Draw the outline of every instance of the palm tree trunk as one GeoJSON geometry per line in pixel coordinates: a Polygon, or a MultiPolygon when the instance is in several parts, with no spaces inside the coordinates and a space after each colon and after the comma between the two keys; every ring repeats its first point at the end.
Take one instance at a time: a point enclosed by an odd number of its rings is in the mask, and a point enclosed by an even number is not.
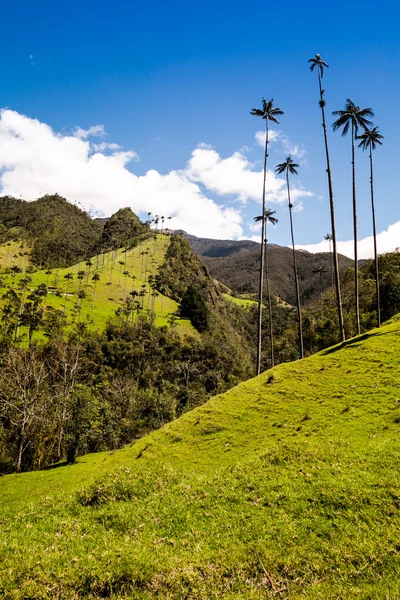
{"type": "Polygon", "coordinates": [[[376,292],[377,304],[377,311],[378,327],[382,326],[381,325],[380,297],[379,280],[379,270],[377,249],[376,230],[375,208],[374,199],[373,176],[373,172],[372,149],[370,144],[370,175],[371,197],[372,216],[373,226],[374,249],[375,269],[376,292]]]}
{"type": "Polygon", "coordinates": [[[296,260],[295,244],[292,214],[292,206],[290,196],[289,174],[288,169],[286,171],[287,187],[289,208],[290,222],[292,244],[293,258],[293,264],[295,281],[296,295],[298,317],[299,337],[299,342],[300,354],[301,358],[304,358],[303,331],[302,333],[302,320],[300,300],[299,284],[298,279],[296,260]]]}
{"type": "Polygon", "coordinates": [[[96,290],[96,286],[97,282],[95,280],[94,284],[93,297],[92,308],[92,312],[94,312],[95,304],[96,290]]]}
{"type": "Polygon", "coordinates": [[[358,233],[357,212],[356,193],[355,170],[355,155],[354,148],[355,132],[354,125],[352,122],[352,189],[353,211],[354,246],[354,274],[355,296],[356,322],[356,326],[357,334],[360,335],[360,325],[359,302],[358,268],[358,245],[357,241],[358,233]]]}
{"type": "Polygon", "coordinates": [[[340,278],[338,261],[336,233],[335,216],[334,200],[332,178],[329,153],[326,127],[325,112],[324,108],[325,104],[323,97],[323,93],[321,81],[321,70],[319,67],[318,73],[320,96],[320,104],[322,116],[322,124],[324,136],[327,169],[329,197],[330,202],[331,224],[333,248],[333,257],[335,276],[335,283],[337,302],[339,326],[341,340],[345,341],[345,335],[340,284],[340,278]]]}
{"type": "Polygon", "coordinates": [[[268,265],[267,248],[267,238],[265,238],[265,262],[266,284],[267,293],[269,316],[269,327],[270,341],[271,363],[271,367],[274,367],[274,350],[273,329],[272,308],[270,288],[269,275],[268,265]]]}
{"type": "Polygon", "coordinates": [[[264,249],[265,227],[265,215],[266,201],[265,197],[266,187],[266,174],[268,151],[268,119],[265,119],[266,123],[265,151],[264,158],[263,181],[262,208],[262,222],[261,243],[260,266],[259,293],[258,320],[258,339],[257,352],[256,375],[260,375],[261,370],[262,334],[262,307],[263,297],[264,275],[264,260],[265,256],[264,249]]]}

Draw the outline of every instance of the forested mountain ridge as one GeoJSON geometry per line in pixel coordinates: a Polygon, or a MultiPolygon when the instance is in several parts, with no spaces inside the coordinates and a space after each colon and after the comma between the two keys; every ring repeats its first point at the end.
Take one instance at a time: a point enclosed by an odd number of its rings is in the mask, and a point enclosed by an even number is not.
{"type": "Polygon", "coordinates": [[[117,248],[129,242],[131,246],[137,244],[138,240],[149,235],[149,227],[140,221],[130,208],[122,208],[104,223],[90,217],[85,211],[58,195],[45,195],[35,201],[29,202],[7,196],[0,197],[0,243],[12,240],[24,240],[31,247],[30,258],[33,267],[66,267],[95,255],[99,252],[117,248]]]}
{"type": "MultiPolygon", "coordinates": [[[[260,244],[249,240],[236,241],[201,238],[190,235],[183,231],[179,231],[189,242],[192,248],[199,256],[214,277],[237,294],[256,294],[258,289],[260,261],[260,244]]],[[[303,302],[317,299],[321,291],[327,290],[332,284],[332,256],[328,253],[320,253],[314,254],[301,250],[297,250],[296,255],[301,296],[303,302]],[[326,273],[321,279],[313,272],[315,267],[326,267],[326,273]]],[[[292,265],[292,251],[289,247],[285,247],[274,244],[268,244],[268,259],[269,273],[272,293],[291,304],[295,303],[295,290],[292,265]]],[[[341,274],[353,264],[352,260],[342,255],[338,255],[341,274]]]]}

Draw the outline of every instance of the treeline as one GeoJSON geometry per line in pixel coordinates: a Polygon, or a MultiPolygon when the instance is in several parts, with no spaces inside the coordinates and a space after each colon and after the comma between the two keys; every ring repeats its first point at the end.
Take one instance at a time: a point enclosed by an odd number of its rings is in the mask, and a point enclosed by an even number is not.
{"type": "Polygon", "coordinates": [[[131,325],[121,321],[110,323],[103,333],[90,331],[82,324],[75,326],[70,333],[60,332],[43,344],[22,348],[3,343],[0,356],[0,473],[45,467],[61,460],[73,462],[78,454],[118,448],[173,419],[190,409],[201,404],[209,397],[225,391],[251,375],[251,362],[234,337],[229,336],[216,318],[205,333],[199,338],[190,337],[183,339],[173,328],[156,328],[150,316],[141,316],[131,325]]]}

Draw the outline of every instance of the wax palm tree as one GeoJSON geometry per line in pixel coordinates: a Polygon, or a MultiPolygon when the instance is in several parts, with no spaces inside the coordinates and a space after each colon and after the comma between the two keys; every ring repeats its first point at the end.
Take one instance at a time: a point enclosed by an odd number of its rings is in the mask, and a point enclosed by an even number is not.
{"type": "Polygon", "coordinates": [[[291,202],[290,191],[289,174],[298,175],[297,169],[299,165],[293,162],[293,158],[289,155],[284,162],[277,165],[275,171],[279,174],[285,173],[286,175],[288,202],[290,221],[291,236],[292,242],[293,264],[295,283],[296,297],[298,317],[299,337],[299,346],[301,359],[304,357],[304,352],[301,309],[299,285],[296,261],[295,243],[294,236],[293,221],[292,210],[293,206],[291,202]]]}
{"type": "Polygon", "coordinates": [[[65,291],[64,293],[65,297],[64,306],[64,313],[66,312],[66,308],[67,296],[70,283],[72,281],[73,277],[72,273],[68,272],[65,276],[64,274],[64,278],[66,281],[65,291]]]}
{"type": "Polygon", "coordinates": [[[370,169],[370,183],[371,203],[373,227],[374,249],[375,271],[377,305],[378,328],[381,324],[380,305],[379,275],[379,271],[377,250],[376,231],[375,209],[374,198],[373,175],[373,168],[372,151],[376,149],[376,145],[382,145],[382,141],[384,138],[379,132],[377,126],[372,128],[366,128],[364,132],[359,137],[360,141],[359,146],[363,151],[369,149],[370,169]]]}
{"type": "Polygon", "coordinates": [[[333,124],[333,130],[342,129],[342,136],[346,136],[351,127],[352,164],[352,191],[353,213],[354,247],[354,253],[355,269],[354,267],[356,322],[357,334],[360,334],[359,294],[358,277],[358,233],[356,193],[355,166],[355,158],[354,143],[360,126],[364,131],[368,126],[372,124],[367,117],[374,115],[372,109],[368,108],[360,109],[351,99],[347,99],[344,110],[333,111],[333,115],[338,116],[337,120],[333,124]]]}
{"type": "Polygon", "coordinates": [[[321,109],[326,161],[328,181],[332,235],[333,251],[333,259],[335,278],[335,282],[337,305],[340,334],[341,340],[345,341],[345,334],[343,316],[338,258],[336,234],[335,213],[333,187],[327,134],[325,114],[325,102],[324,95],[325,91],[322,87],[322,81],[325,68],[329,68],[328,64],[322,60],[322,56],[316,53],[315,58],[309,59],[311,72],[317,67],[320,99],[319,104],[321,109]]]}
{"type": "Polygon", "coordinates": [[[251,109],[251,115],[259,117],[265,120],[266,131],[265,140],[263,179],[262,206],[262,216],[261,243],[260,266],[259,293],[258,320],[258,338],[257,353],[256,374],[259,375],[261,370],[262,325],[262,311],[263,289],[264,267],[264,259],[265,255],[264,248],[265,231],[266,195],[266,178],[268,151],[269,135],[269,121],[279,124],[278,116],[284,114],[284,111],[273,105],[273,99],[267,101],[262,97],[262,109],[251,109]]]}
{"type": "Polygon", "coordinates": [[[331,276],[332,280],[331,282],[333,288],[334,282],[334,265],[332,251],[332,243],[333,237],[331,233],[327,233],[324,237],[324,241],[328,241],[329,246],[329,250],[331,265],[331,276]]]}
{"type": "Polygon", "coordinates": [[[92,281],[94,282],[93,293],[93,298],[92,309],[92,313],[94,310],[95,305],[96,289],[97,283],[100,279],[100,275],[98,273],[94,273],[92,277],[92,281]]]}
{"type": "MultiPolygon", "coordinates": [[[[278,223],[278,219],[273,216],[277,212],[267,208],[265,214],[265,227],[264,250],[265,271],[265,275],[267,292],[268,306],[269,312],[269,327],[270,341],[271,363],[271,367],[275,366],[274,365],[274,352],[273,329],[272,306],[270,289],[269,274],[268,264],[267,247],[268,242],[267,233],[267,223],[274,225],[278,223]]],[[[261,222],[263,218],[261,215],[254,218],[255,222],[261,222]]]]}
{"type": "Polygon", "coordinates": [[[312,273],[314,274],[318,274],[319,276],[319,300],[321,300],[322,292],[322,279],[328,272],[325,265],[320,266],[316,265],[313,270],[312,273]]]}

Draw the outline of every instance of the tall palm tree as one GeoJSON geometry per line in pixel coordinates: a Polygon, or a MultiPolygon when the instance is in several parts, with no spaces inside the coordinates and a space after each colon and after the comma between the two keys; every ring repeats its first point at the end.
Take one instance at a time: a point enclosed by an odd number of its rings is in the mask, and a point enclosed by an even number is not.
{"type": "Polygon", "coordinates": [[[321,54],[316,54],[314,58],[309,59],[311,72],[317,67],[318,78],[320,98],[319,105],[321,109],[326,161],[328,181],[328,186],[330,206],[332,236],[333,248],[333,257],[335,277],[335,282],[340,336],[341,340],[345,341],[345,334],[343,316],[340,282],[337,248],[335,214],[333,187],[328,144],[325,114],[325,102],[324,95],[325,91],[322,87],[322,80],[325,68],[329,68],[328,64],[322,60],[321,54]]]}
{"type": "Polygon", "coordinates": [[[382,140],[385,138],[379,132],[377,126],[372,128],[366,128],[363,134],[359,136],[360,141],[359,146],[364,150],[369,149],[370,169],[370,182],[371,202],[373,227],[374,249],[375,271],[377,305],[377,311],[378,327],[381,327],[380,303],[379,276],[379,271],[377,250],[376,231],[375,209],[374,198],[373,175],[373,169],[372,150],[375,150],[377,144],[382,145],[382,140]]]}
{"type": "Polygon", "coordinates": [[[92,281],[94,282],[93,296],[92,311],[93,312],[95,307],[95,303],[96,291],[97,282],[100,280],[100,276],[98,273],[94,273],[92,277],[92,281]]]}
{"type": "Polygon", "coordinates": [[[66,308],[67,298],[70,282],[73,280],[73,276],[71,272],[68,272],[65,276],[64,274],[64,278],[66,281],[65,291],[64,294],[65,298],[64,303],[64,313],[66,312],[66,308]]]}
{"type": "Polygon", "coordinates": [[[293,258],[293,264],[295,283],[298,318],[299,336],[299,341],[300,357],[304,358],[304,347],[303,340],[302,321],[298,275],[296,262],[296,258],[292,211],[293,206],[291,202],[290,193],[289,173],[294,175],[298,174],[297,169],[299,165],[293,162],[293,158],[289,155],[284,162],[277,165],[275,171],[279,174],[286,174],[288,200],[291,234],[293,258]]]}
{"type": "Polygon", "coordinates": [[[334,282],[334,265],[332,251],[332,243],[333,237],[331,233],[327,233],[324,237],[324,241],[328,241],[329,246],[329,250],[331,266],[331,270],[332,286],[333,288],[334,282]]]}
{"type": "Polygon", "coordinates": [[[321,300],[322,292],[322,280],[323,276],[327,274],[328,272],[325,265],[320,266],[316,265],[311,273],[315,274],[319,274],[319,300],[321,300]]]}
{"type": "Polygon", "coordinates": [[[266,207],[266,178],[268,151],[269,135],[269,121],[279,124],[278,116],[285,113],[279,108],[273,106],[273,98],[268,102],[262,97],[262,109],[251,109],[251,115],[260,117],[265,120],[266,131],[265,140],[264,162],[263,175],[262,210],[261,250],[260,261],[259,297],[258,316],[258,340],[257,351],[256,374],[259,375],[261,370],[261,357],[262,335],[262,311],[263,289],[264,265],[264,260],[265,254],[264,250],[265,228],[266,223],[265,219],[266,207]]]}
{"type": "MultiPolygon", "coordinates": [[[[267,224],[270,223],[274,225],[278,223],[278,219],[273,216],[277,212],[267,208],[265,214],[265,229],[264,248],[265,270],[265,274],[267,293],[268,304],[269,314],[269,327],[270,341],[271,363],[271,367],[274,367],[274,352],[273,329],[272,307],[271,298],[269,276],[268,262],[267,249],[268,240],[267,235],[267,224]]],[[[253,218],[255,222],[259,222],[263,219],[262,215],[253,218]]]]}
{"type": "Polygon", "coordinates": [[[337,120],[333,124],[333,130],[342,129],[342,136],[346,136],[351,126],[352,160],[352,190],[353,212],[354,244],[354,255],[355,267],[354,271],[355,277],[355,295],[356,317],[356,324],[357,334],[360,334],[359,294],[358,277],[358,252],[357,231],[358,227],[357,220],[356,188],[355,171],[355,160],[354,143],[360,126],[364,130],[373,123],[366,117],[375,116],[371,108],[366,108],[362,109],[353,103],[352,99],[347,99],[344,110],[333,111],[333,115],[338,116],[337,120]]]}

